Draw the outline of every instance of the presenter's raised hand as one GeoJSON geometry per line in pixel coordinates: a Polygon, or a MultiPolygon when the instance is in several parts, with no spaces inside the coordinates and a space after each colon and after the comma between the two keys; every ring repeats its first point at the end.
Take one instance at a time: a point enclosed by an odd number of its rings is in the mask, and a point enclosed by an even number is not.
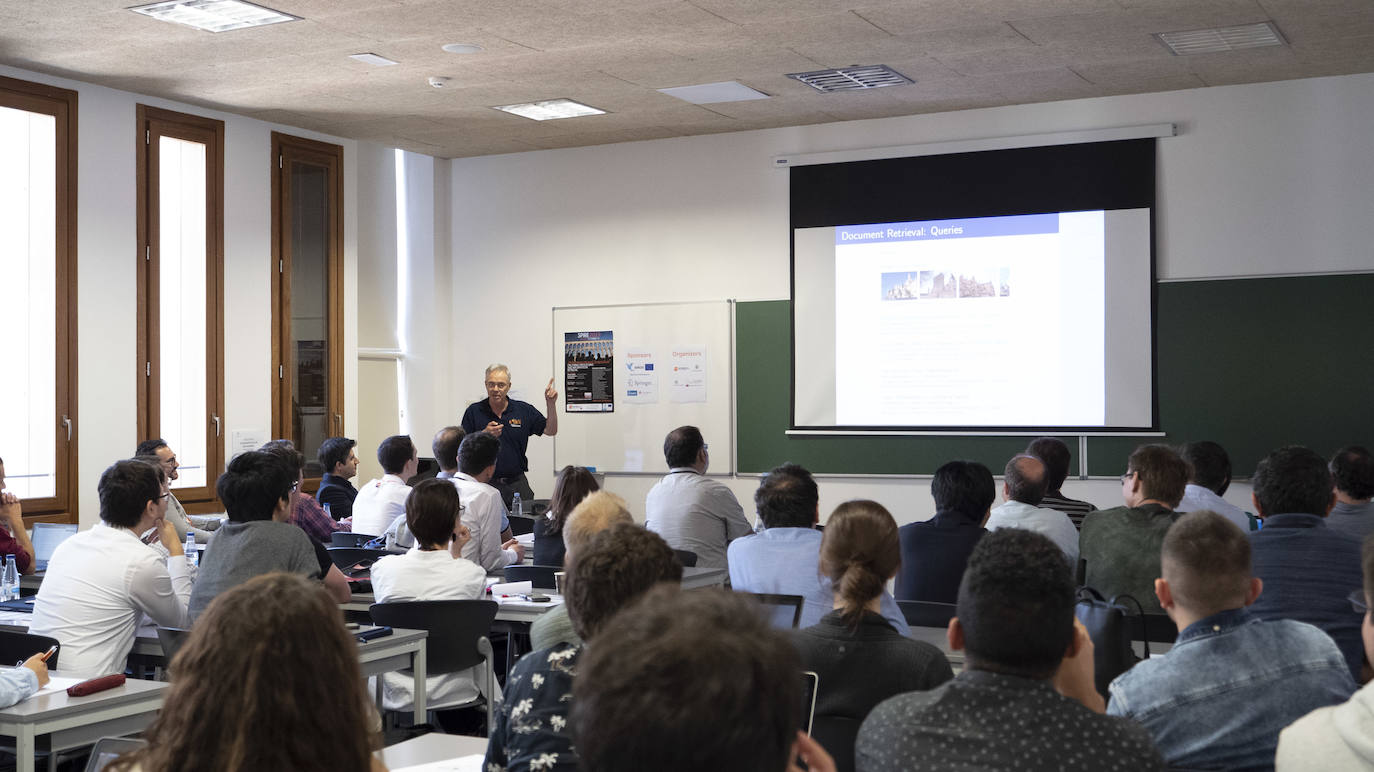
{"type": "Polygon", "coordinates": [[[554,386],[554,378],[551,377],[548,385],[544,393],[546,402],[552,404],[558,399],[558,393],[554,386]]]}

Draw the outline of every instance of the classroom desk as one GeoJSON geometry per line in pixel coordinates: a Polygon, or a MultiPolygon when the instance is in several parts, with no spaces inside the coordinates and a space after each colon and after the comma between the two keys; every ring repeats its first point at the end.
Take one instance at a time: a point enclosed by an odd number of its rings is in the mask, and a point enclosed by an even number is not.
{"type": "Polygon", "coordinates": [[[393,771],[435,762],[474,756],[470,768],[476,772],[481,771],[481,760],[485,754],[487,743],[486,738],[432,733],[401,742],[378,751],[372,755],[393,771]]]}
{"type": "MultiPolygon", "coordinates": [[[[413,671],[414,721],[417,725],[426,722],[427,658],[425,640],[428,635],[427,631],[395,628],[392,635],[357,644],[363,678],[367,678],[410,667],[413,671]]],[[[379,711],[380,705],[381,685],[379,680],[378,685],[379,711]]]]}
{"type": "MultiPolygon", "coordinates": [[[[415,684],[415,720],[417,724],[425,722],[426,651],[424,640],[427,636],[427,631],[398,629],[389,636],[358,644],[360,661],[364,678],[409,668],[413,669],[415,684]]],[[[160,666],[163,655],[162,646],[153,628],[139,628],[130,655],[142,655],[160,666]]],[[[31,614],[22,612],[0,611],[0,630],[27,633],[31,614]]]]}
{"type": "Polygon", "coordinates": [[[90,745],[103,736],[115,736],[139,733],[153,721],[160,707],[169,683],[131,679],[121,686],[84,697],[70,697],[63,691],[37,696],[0,711],[0,735],[16,738],[17,772],[34,772],[37,738],[49,736],[48,749],[53,752],[90,745]]]}

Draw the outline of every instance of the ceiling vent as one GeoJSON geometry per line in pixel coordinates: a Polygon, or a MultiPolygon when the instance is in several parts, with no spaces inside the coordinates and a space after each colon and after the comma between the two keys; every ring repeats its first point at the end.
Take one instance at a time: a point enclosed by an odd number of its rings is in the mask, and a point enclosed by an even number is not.
{"type": "Polygon", "coordinates": [[[831,69],[800,73],[792,73],[785,76],[799,81],[821,92],[835,92],[860,90],[903,85],[915,82],[885,65],[868,65],[831,69]]]}
{"type": "Polygon", "coordinates": [[[1272,21],[1227,27],[1156,33],[1155,37],[1175,55],[1181,56],[1224,52],[1270,46],[1281,46],[1287,43],[1272,21]]]}

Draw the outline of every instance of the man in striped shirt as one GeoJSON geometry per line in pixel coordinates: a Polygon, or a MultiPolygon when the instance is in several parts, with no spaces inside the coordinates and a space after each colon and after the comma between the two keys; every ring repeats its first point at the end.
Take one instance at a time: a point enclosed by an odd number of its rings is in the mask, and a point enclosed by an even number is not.
{"type": "Polygon", "coordinates": [[[1071,499],[1064,496],[1061,488],[1067,476],[1070,462],[1070,450],[1064,442],[1054,437],[1041,437],[1031,442],[1024,452],[1041,460],[1045,466],[1047,478],[1048,490],[1038,506],[1059,511],[1067,514],[1076,528],[1081,529],[1084,516],[1090,512],[1096,511],[1097,507],[1089,502],[1071,499]]]}

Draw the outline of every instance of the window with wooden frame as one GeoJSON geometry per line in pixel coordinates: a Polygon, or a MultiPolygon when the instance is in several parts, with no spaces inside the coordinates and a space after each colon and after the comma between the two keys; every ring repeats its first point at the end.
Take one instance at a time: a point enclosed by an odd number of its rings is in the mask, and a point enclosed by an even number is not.
{"type": "Polygon", "coordinates": [[[318,448],[326,438],[344,435],[343,400],[342,252],[343,248],[343,147],[273,132],[272,138],[273,318],[272,369],[273,437],[290,439],[306,457],[305,490],[315,490],[324,471],[317,461],[318,448]]]}
{"type": "Polygon", "coordinates": [[[224,122],[141,105],[137,105],[138,269],[138,441],[159,437],[165,440],[181,464],[171,488],[189,512],[206,512],[220,509],[213,488],[224,463],[223,412],[224,397],[223,358],[223,222],[224,122]]]}
{"type": "Polygon", "coordinates": [[[78,522],[76,407],[77,402],[76,235],[77,211],[77,92],[0,76],[0,293],[0,331],[4,336],[4,364],[0,379],[0,457],[4,463],[4,488],[23,499],[23,510],[27,519],[78,522]]]}

